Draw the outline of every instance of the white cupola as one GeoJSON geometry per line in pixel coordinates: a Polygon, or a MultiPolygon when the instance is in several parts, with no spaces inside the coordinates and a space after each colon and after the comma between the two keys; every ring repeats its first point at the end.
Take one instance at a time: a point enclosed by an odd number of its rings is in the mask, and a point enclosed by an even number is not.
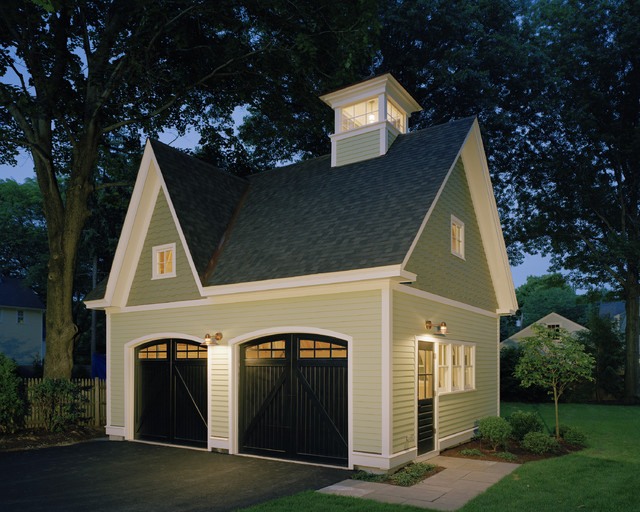
{"type": "Polygon", "coordinates": [[[335,113],[335,132],[331,136],[331,167],[344,165],[384,155],[398,135],[407,132],[410,114],[423,109],[391,74],[385,74],[321,96],[319,98],[333,108],[335,113]]]}

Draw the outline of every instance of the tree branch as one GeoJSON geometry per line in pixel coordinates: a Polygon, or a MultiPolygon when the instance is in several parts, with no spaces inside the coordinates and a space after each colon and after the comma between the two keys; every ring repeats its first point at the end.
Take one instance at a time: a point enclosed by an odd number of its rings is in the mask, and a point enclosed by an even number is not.
{"type": "Polygon", "coordinates": [[[170,108],[180,99],[190,91],[212,78],[222,69],[237,61],[245,59],[262,52],[266,51],[271,45],[267,45],[266,47],[249,52],[239,57],[232,58],[214,69],[214,70],[184,89],[180,93],[175,95],[167,102],[152,112],[138,117],[113,124],[102,129],[102,134],[105,134],[125,126],[153,118],[170,108]]]}
{"type": "Polygon", "coordinates": [[[114,187],[131,187],[135,185],[135,183],[133,182],[114,182],[112,183],[106,183],[94,186],[94,191],[96,191],[107,188],[114,187]]]}

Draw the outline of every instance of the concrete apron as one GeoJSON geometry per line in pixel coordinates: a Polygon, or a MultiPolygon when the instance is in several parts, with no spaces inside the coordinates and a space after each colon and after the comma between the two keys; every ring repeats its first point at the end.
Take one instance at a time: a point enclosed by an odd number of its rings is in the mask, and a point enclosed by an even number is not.
{"type": "Polygon", "coordinates": [[[346,496],[367,498],[382,502],[404,504],[439,510],[456,510],[464,505],[470,500],[519,467],[519,464],[486,461],[470,460],[459,458],[438,456],[428,459],[429,463],[447,468],[437,474],[411,487],[404,487],[380,483],[351,480],[346,480],[319,490],[318,492],[346,496]]]}

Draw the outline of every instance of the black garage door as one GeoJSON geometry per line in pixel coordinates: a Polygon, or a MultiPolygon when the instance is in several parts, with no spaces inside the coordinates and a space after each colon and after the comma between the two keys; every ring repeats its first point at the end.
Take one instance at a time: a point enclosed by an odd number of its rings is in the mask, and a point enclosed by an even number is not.
{"type": "Polygon", "coordinates": [[[206,388],[207,378],[207,347],[187,340],[165,339],[143,345],[136,349],[136,359],[135,376],[136,381],[135,410],[135,439],[183,445],[206,446],[207,424],[207,414],[206,410],[207,396],[206,388]]]}
{"type": "Polygon", "coordinates": [[[347,344],[337,339],[300,333],[265,337],[242,346],[240,366],[240,452],[290,459],[305,460],[337,465],[348,465],[347,344]]]}

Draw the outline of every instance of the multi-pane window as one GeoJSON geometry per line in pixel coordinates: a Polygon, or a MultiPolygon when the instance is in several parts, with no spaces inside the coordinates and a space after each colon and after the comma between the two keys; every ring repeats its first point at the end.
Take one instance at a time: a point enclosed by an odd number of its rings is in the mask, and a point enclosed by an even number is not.
{"type": "Polygon", "coordinates": [[[16,322],[18,324],[23,324],[24,322],[24,311],[20,310],[17,311],[16,322]]]}
{"type": "Polygon", "coordinates": [[[285,347],[286,349],[286,343],[284,339],[282,340],[278,340],[266,342],[257,345],[253,345],[245,348],[245,359],[282,359],[286,358],[285,347]]]}
{"type": "Polygon", "coordinates": [[[208,355],[208,351],[207,346],[201,345],[197,345],[185,343],[176,343],[176,359],[207,359],[208,355]]]}
{"type": "Polygon", "coordinates": [[[474,372],[475,364],[475,348],[473,344],[453,343],[439,343],[438,348],[438,389],[442,393],[475,389],[475,376],[474,372]]]}
{"type": "Polygon", "coordinates": [[[473,346],[468,345],[464,345],[464,389],[471,389],[475,386],[474,377],[474,350],[473,346]]]}
{"type": "Polygon", "coordinates": [[[378,122],[379,116],[379,105],[378,98],[376,97],[345,107],[342,107],[341,112],[341,131],[345,131],[378,122]]]}
{"type": "Polygon", "coordinates": [[[300,339],[300,343],[299,358],[322,358],[343,359],[347,358],[347,351],[346,347],[338,344],[324,341],[300,339]]]}
{"type": "Polygon", "coordinates": [[[444,391],[448,390],[450,372],[450,363],[449,358],[450,344],[438,344],[438,386],[439,390],[444,391]]]}
{"type": "Polygon", "coordinates": [[[165,343],[150,346],[140,350],[139,349],[138,356],[139,359],[157,359],[166,360],[168,357],[168,345],[165,343]]]}
{"type": "Polygon", "coordinates": [[[463,259],[465,258],[464,230],[464,223],[452,215],[451,218],[451,253],[463,259]]]}
{"type": "Polygon", "coordinates": [[[463,388],[463,376],[462,372],[463,364],[462,356],[463,348],[461,345],[451,345],[451,361],[452,381],[451,390],[459,390],[463,388]]]}
{"type": "Polygon", "coordinates": [[[387,103],[387,121],[393,125],[396,129],[403,133],[404,133],[405,129],[405,115],[392,103],[389,100],[387,103]]]}
{"type": "Polygon", "coordinates": [[[167,278],[176,276],[175,243],[154,247],[152,256],[153,258],[153,279],[167,278]]]}

